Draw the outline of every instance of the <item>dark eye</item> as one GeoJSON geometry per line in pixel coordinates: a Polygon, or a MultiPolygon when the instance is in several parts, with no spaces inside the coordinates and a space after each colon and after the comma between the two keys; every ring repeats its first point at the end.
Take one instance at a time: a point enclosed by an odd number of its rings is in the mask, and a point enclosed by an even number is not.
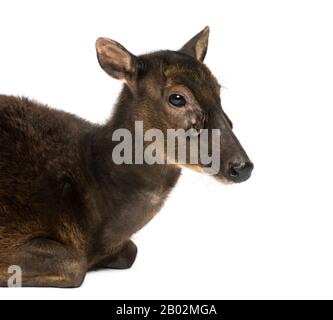
{"type": "Polygon", "coordinates": [[[184,107],[186,103],[186,100],[182,95],[178,94],[172,94],[171,96],[170,94],[169,101],[173,106],[177,107],[181,108],[179,107],[184,107]]]}

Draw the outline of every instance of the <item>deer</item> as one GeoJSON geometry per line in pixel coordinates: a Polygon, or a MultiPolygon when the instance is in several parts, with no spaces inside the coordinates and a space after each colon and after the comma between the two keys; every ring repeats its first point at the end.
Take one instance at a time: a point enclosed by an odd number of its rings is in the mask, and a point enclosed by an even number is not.
{"type": "Polygon", "coordinates": [[[8,286],[8,266],[19,266],[22,270],[22,287],[80,288],[88,271],[102,269],[129,269],[137,258],[137,248],[131,238],[159,212],[179,179],[184,166],[203,173],[205,165],[200,163],[194,165],[166,164],[115,164],[111,154],[117,144],[111,137],[118,128],[125,128],[133,133],[135,121],[142,121],[145,129],[157,128],[164,132],[169,128],[219,129],[221,133],[219,141],[221,158],[219,172],[213,177],[223,183],[240,183],[248,180],[253,169],[253,164],[234,133],[232,123],[222,108],[221,97],[221,86],[204,62],[207,51],[210,30],[207,26],[177,51],[165,50],[135,56],[119,43],[108,38],[97,38],[96,43],[97,59],[102,69],[111,77],[123,82],[123,86],[110,118],[103,124],[95,124],[67,112],[55,109],[25,97],[0,95],[0,287],[8,286]]]}

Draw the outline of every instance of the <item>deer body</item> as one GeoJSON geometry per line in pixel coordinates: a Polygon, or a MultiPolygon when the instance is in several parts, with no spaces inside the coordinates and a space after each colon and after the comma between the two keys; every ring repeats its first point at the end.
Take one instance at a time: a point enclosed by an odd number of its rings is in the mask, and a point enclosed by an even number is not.
{"type": "MultiPolygon", "coordinates": [[[[52,109],[24,98],[0,96],[0,143],[1,147],[0,174],[0,262],[4,279],[6,278],[8,266],[18,263],[13,256],[18,246],[24,246],[32,239],[46,238],[65,243],[83,259],[86,270],[111,266],[113,253],[126,244],[132,235],[143,227],[161,208],[168,194],[176,183],[180,173],[180,169],[160,166],[128,167],[124,170],[113,164],[110,156],[111,140],[105,141],[101,136],[111,134],[114,130],[111,125],[97,126],[70,114],[52,109]],[[95,139],[100,139],[101,146],[108,154],[103,155],[103,151],[98,149],[100,145],[95,139]],[[96,158],[96,154],[104,159],[100,161],[96,158]]],[[[128,268],[131,264],[135,256],[126,260],[124,265],[116,265],[115,268],[128,268]]],[[[47,285],[60,285],[64,282],[58,280],[47,285]]],[[[83,280],[81,274],[79,279],[72,285],[78,284],[83,280]]],[[[132,245],[133,254],[137,252],[132,245]]]]}
{"type": "Polygon", "coordinates": [[[142,120],[146,129],[154,126],[163,130],[172,127],[180,128],[194,126],[223,127],[228,146],[224,150],[229,164],[237,161],[230,171],[228,166],[223,165],[219,179],[227,178],[239,182],[246,180],[250,172],[243,173],[249,160],[231,130],[230,121],[218,106],[213,118],[215,123],[204,123],[204,114],[212,111],[205,111],[202,101],[208,98],[210,106],[219,105],[217,82],[201,62],[205,56],[208,40],[208,28],[186,43],[180,52],[162,52],[139,57],[134,56],[116,42],[103,38],[97,40],[97,51],[100,64],[107,73],[125,83],[113,116],[105,125],[95,125],[66,112],[54,110],[25,98],[0,95],[0,286],[7,286],[8,266],[17,265],[22,268],[24,286],[80,287],[88,270],[103,268],[125,269],[131,267],[136,257],[137,249],[130,237],[148,223],[161,208],[180,176],[181,170],[178,165],[117,165],[113,162],[112,153],[116,144],[111,137],[117,128],[126,128],[133,133],[135,121],[142,120]],[[164,94],[170,96],[171,108],[164,106],[164,94]],[[203,95],[193,93],[197,84],[203,88],[203,95]],[[182,94],[186,97],[187,105],[178,109],[182,103],[182,94]],[[195,70],[193,77],[187,70],[195,70]],[[162,64],[166,68],[161,75],[162,64]]]}

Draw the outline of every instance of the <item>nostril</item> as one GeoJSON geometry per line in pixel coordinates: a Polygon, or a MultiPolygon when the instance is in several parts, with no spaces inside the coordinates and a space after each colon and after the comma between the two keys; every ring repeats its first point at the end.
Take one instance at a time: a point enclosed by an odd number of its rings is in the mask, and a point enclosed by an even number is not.
{"type": "Polygon", "coordinates": [[[251,173],[253,169],[253,165],[252,162],[246,161],[248,162],[234,163],[230,164],[229,169],[229,176],[233,178],[241,178],[247,176],[251,173]]]}
{"type": "Polygon", "coordinates": [[[231,166],[229,169],[229,175],[232,177],[238,177],[239,175],[239,171],[237,170],[237,166],[235,167],[236,166],[231,166]]]}
{"type": "Polygon", "coordinates": [[[229,171],[230,175],[235,177],[239,176],[239,175],[243,169],[244,167],[245,169],[246,163],[244,162],[240,163],[232,163],[230,166],[230,167],[229,171]]]}

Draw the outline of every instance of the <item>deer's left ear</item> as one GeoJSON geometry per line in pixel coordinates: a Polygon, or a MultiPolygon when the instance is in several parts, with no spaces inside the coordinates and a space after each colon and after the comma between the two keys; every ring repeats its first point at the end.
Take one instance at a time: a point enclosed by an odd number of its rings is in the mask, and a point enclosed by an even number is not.
{"type": "Polygon", "coordinates": [[[98,60],[100,65],[105,72],[114,78],[121,80],[127,83],[131,82],[131,80],[136,76],[138,62],[136,56],[132,54],[121,45],[115,41],[110,39],[104,38],[98,38],[96,42],[96,48],[98,60]]]}
{"type": "Polygon", "coordinates": [[[209,33],[210,30],[208,26],[207,27],[195,36],[183,46],[180,50],[180,52],[182,52],[192,56],[197,59],[203,62],[207,52],[208,47],[209,33]]]}

